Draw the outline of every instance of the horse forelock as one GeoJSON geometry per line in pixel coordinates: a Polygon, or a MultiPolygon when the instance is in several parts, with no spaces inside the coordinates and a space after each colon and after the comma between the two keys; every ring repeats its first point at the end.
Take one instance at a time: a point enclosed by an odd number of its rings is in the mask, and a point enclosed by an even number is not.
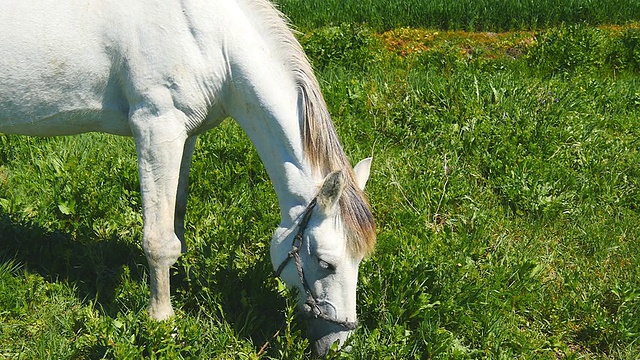
{"type": "Polygon", "coordinates": [[[341,146],[319,86],[309,61],[290,28],[289,23],[285,16],[268,0],[238,0],[248,7],[259,26],[265,27],[263,34],[269,34],[275,51],[280,55],[291,71],[298,88],[300,110],[300,131],[305,155],[310,164],[313,172],[323,177],[335,170],[344,170],[347,183],[339,201],[340,213],[347,235],[347,248],[353,256],[365,256],[373,250],[376,240],[374,219],[369,204],[363,191],[358,187],[353,170],[341,146]]]}

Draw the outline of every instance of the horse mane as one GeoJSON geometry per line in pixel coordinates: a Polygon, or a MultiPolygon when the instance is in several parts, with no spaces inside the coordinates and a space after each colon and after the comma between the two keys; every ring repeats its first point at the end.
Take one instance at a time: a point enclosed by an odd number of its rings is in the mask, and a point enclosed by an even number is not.
{"type": "Polygon", "coordinates": [[[283,14],[268,0],[237,0],[247,7],[255,25],[265,27],[264,34],[270,34],[271,43],[292,71],[298,89],[301,118],[301,135],[303,142],[304,151],[313,171],[323,177],[336,170],[342,170],[345,175],[346,183],[342,196],[339,200],[340,214],[347,232],[347,247],[354,256],[365,256],[373,250],[376,240],[374,220],[365,194],[358,186],[354,171],[341,146],[318,82],[314,74],[309,61],[291,29],[289,22],[283,14]]]}

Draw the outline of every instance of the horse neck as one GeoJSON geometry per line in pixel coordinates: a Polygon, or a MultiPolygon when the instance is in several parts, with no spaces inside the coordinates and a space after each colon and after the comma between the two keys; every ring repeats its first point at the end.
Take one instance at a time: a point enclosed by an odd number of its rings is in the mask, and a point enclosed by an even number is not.
{"type": "MultiPolygon", "coordinates": [[[[314,157],[307,157],[302,131],[306,104],[313,104],[315,108],[327,109],[323,98],[305,96],[312,89],[314,94],[320,94],[317,83],[304,53],[279,13],[268,2],[238,0],[236,4],[240,13],[235,18],[225,43],[225,56],[228,61],[228,94],[224,107],[228,114],[235,119],[251,139],[260,155],[278,196],[283,220],[295,218],[315,195],[324,175],[324,171],[315,171],[317,159],[330,156],[324,151],[313,151],[314,157]]],[[[323,119],[318,119],[318,123],[323,123],[323,119]]]]}
{"type": "MultiPolygon", "coordinates": [[[[292,75],[286,71],[260,61],[241,70],[247,74],[239,75],[239,68],[231,72],[239,77],[231,80],[235,86],[231,96],[230,106],[225,106],[229,115],[235,119],[249,137],[256,148],[269,175],[277,194],[283,221],[295,218],[306,204],[314,197],[321,179],[312,169],[304,151],[301,129],[298,92],[292,75]]],[[[248,56],[243,59],[263,59],[263,57],[248,56]]]]}
{"type": "MultiPolygon", "coordinates": [[[[239,111],[237,115],[232,115],[247,134],[256,148],[274,186],[278,199],[283,221],[296,218],[304,207],[315,195],[321,180],[314,173],[304,153],[297,114],[293,109],[274,108],[272,104],[260,104],[263,106],[257,106],[253,104],[245,104],[244,111],[239,111]]],[[[282,87],[273,91],[282,94],[282,87]]],[[[288,98],[284,94],[281,99],[288,98]]],[[[295,99],[291,100],[295,103],[295,99]]]]}

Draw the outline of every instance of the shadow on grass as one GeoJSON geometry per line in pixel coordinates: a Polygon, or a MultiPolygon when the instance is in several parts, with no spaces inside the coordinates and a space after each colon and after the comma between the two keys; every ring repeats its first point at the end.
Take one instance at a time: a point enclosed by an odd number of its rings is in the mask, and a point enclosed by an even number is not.
{"type": "Polygon", "coordinates": [[[64,232],[48,230],[34,223],[17,222],[6,214],[0,212],[0,262],[16,261],[27,271],[38,274],[48,281],[65,282],[71,284],[75,289],[78,298],[94,302],[103,308],[108,315],[112,316],[117,313],[117,307],[113,304],[116,288],[121,280],[123,267],[129,267],[131,280],[143,281],[146,261],[141,251],[134,245],[117,238],[106,240],[100,240],[84,235],[73,236],[64,232]]]}
{"type": "MultiPolygon", "coordinates": [[[[193,270],[185,270],[185,261],[178,260],[171,279],[174,304],[180,304],[182,312],[195,315],[203,311],[229,324],[237,338],[248,338],[258,351],[264,343],[271,342],[274,335],[285,330],[285,316],[286,300],[274,288],[275,276],[268,257],[260,259],[247,266],[238,266],[234,259],[242,246],[241,241],[226,249],[229,253],[229,258],[221,262],[209,263],[207,253],[211,251],[208,247],[194,250],[198,262],[189,266],[193,270]]],[[[303,321],[299,318],[295,322],[304,328],[303,321]]]]}
{"type": "MultiPolygon", "coordinates": [[[[104,240],[88,235],[72,235],[64,232],[48,230],[34,223],[17,222],[8,215],[0,212],[0,263],[14,261],[27,271],[38,274],[48,281],[69,283],[74,289],[78,298],[95,304],[108,316],[114,318],[124,309],[130,308],[126,302],[131,300],[133,305],[139,304],[139,300],[125,299],[125,305],[117,298],[124,281],[131,281],[146,286],[148,267],[143,253],[137,245],[115,237],[104,240]]],[[[230,265],[211,274],[205,266],[197,267],[195,276],[199,281],[190,280],[185,269],[180,262],[174,267],[171,286],[175,307],[178,303],[186,313],[196,315],[202,310],[215,314],[231,325],[237,337],[249,339],[258,349],[283,328],[285,301],[268,283],[274,277],[267,260],[242,271],[230,265]],[[202,298],[205,285],[210,286],[211,298],[202,298]]],[[[144,298],[145,307],[147,293],[137,298],[144,298]]]]}

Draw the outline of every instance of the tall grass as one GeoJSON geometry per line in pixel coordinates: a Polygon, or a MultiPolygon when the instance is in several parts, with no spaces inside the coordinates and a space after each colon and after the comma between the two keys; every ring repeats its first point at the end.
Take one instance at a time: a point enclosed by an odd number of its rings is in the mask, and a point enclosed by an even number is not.
{"type": "Polygon", "coordinates": [[[420,27],[446,29],[458,29],[482,31],[495,31],[537,29],[558,25],[562,23],[587,23],[592,25],[605,24],[624,24],[628,22],[640,20],[640,2],[633,0],[593,1],[587,0],[569,0],[557,1],[551,0],[531,1],[509,0],[460,0],[450,1],[444,0],[424,1],[414,0],[392,1],[361,0],[276,0],[280,7],[292,20],[295,25],[304,29],[311,29],[323,26],[345,23],[364,23],[380,32],[399,27],[420,27]]]}

